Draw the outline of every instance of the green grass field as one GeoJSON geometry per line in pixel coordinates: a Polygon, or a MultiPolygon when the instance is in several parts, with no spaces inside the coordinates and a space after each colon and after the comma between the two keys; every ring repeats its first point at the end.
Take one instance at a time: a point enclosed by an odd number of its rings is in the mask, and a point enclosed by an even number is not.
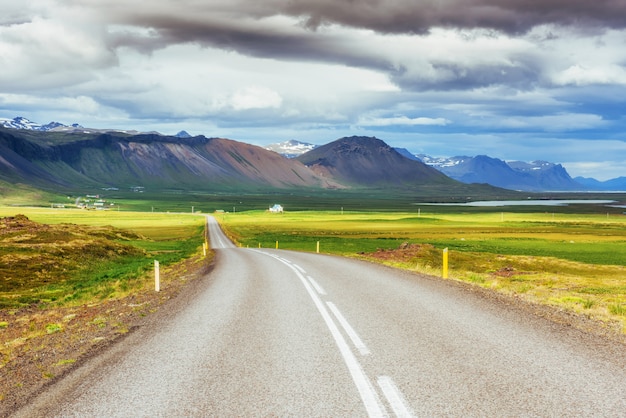
{"type": "Polygon", "coordinates": [[[364,258],[402,268],[434,275],[442,275],[442,250],[448,247],[450,277],[506,293],[519,295],[531,301],[559,306],[608,322],[617,321],[626,327],[626,216],[619,214],[568,213],[452,212],[448,209],[443,213],[424,211],[418,213],[362,212],[290,212],[281,215],[258,211],[216,216],[230,236],[242,246],[273,248],[278,244],[278,248],[314,252],[319,241],[320,252],[364,258]],[[414,244],[419,250],[413,254],[395,255],[383,251],[397,248],[404,243],[414,244]]]}
{"type": "MultiPolygon", "coordinates": [[[[567,207],[548,212],[536,208],[527,212],[485,211],[432,207],[409,211],[306,211],[271,214],[263,210],[214,214],[230,237],[243,246],[286,249],[314,252],[319,242],[321,252],[362,258],[409,270],[440,276],[442,269],[442,250],[448,247],[450,277],[502,292],[516,295],[535,302],[554,305],[608,322],[617,321],[626,327],[626,217],[621,212],[599,213],[586,207],[578,213],[567,207]],[[392,251],[408,244],[410,249],[403,252],[392,251]]],[[[106,298],[132,290],[136,279],[151,270],[154,258],[165,264],[175,262],[197,253],[202,243],[204,217],[185,213],[113,211],[90,211],[74,209],[16,208],[0,207],[0,218],[23,213],[35,222],[67,228],[67,224],[81,225],[81,231],[98,244],[93,251],[76,250],[68,243],[60,256],[58,237],[48,236],[45,248],[10,247],[22,238],[10,238],[0,245],[5,267],[14,272],[17,264],[9,265],[6,261],[16,256],[33,261],[34,254],[57,255],[59,260],[73,262],[69,267],[53,258],[45,264],[26,263],[18,281],[25,286],[23,290],[6,290],[4,302],[5,306],[33,303],[75,303],[88,298],[106,298]],[[63,279],[50,284],[47,272],[67,269],[63,279]]]]}
{"type": "Polygon", "coordinates": [[[105,211],[91,211],[72,209],[11,208],[0,208],[0,218],[14,217],[23,214],[29,219],[10,223],[2,222],[3,229],[0,233],[0,274],[3,279],[0,283],[0,307],[17,308],[32,305],[85,303],[126,294],[133,289],[144,286],[140,279],[153,268],[155,259],[164,267],[190,257],[198,252],[204,238],[204,217],[181,214],[148,213],[105,211]]]}
{"type": "Polygon", "coordinates": [[[429,243],[441,248],[447,247],[451,250],[480,252],[496,254],[544,256],[585,263],[623,265],[626,258],[626,216],[560,214],[556,216],[536,213],[516,214],[509,213],[473,214],[458,213],[434,214],[392,213],[334,212],[295,212],[277,215],[259,211],[252,211],[244,213],[217,216],[242,245],[270,247],[278,240],[281,248],[314,251],[317,240],[326,252],[343,254],[372,251],[381,248],[394,248],[404,241],[429,243]]]}

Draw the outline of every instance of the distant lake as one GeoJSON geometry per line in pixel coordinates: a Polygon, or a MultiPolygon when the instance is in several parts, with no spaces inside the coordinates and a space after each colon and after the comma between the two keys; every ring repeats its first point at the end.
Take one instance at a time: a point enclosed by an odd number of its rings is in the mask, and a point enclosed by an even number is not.
{"type": "Polygon", "coordinates": [[[462,203],[416,203],[415,205],[451,206],[462,206],[485,207],[516,206],[566,206],[576,204],[606,204],[615,203],[615,200],[532,200],[527,200],[489,201],[478,201],[462,203]]]}

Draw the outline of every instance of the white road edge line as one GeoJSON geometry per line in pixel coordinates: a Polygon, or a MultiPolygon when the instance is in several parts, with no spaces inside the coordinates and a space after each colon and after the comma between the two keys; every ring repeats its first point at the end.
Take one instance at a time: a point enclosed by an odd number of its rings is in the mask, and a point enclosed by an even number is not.
{"type": "Polygon", "coordinates": [[[346,364],[360,395],[369,417],[388,417],[387,412],[371,382],[367,376],[336,325],[321,300],[317,295],[311,285],[301,273],[292,265],[270,254],[261,252],[271,256],[282,262],[293,270],[303,284],[313,301],[325,322],[333,337],[346,364]]]}
{"type": "Polygon", "coordinates": [[[340,325],[341,325],[352,342],[362,356],[366,356],[372,353],[370,351],[366,346],[356,332],[348,322],[333,302],[327,301],[328,306],[337,319],[340,325]]]}
{"type": "Polygon", "coordinates": [[[378,376],[378,384],[390,405],[395,415],[400,418],[409,418],[414,417],[414,413],[408,406],[403,396],[393,381],[390,376],[378,376]]]}
{"type": "Polygon", "coordinates": [[[312,285],[319,294],[324,296],[328,294],[326,292],[319,284],[316,280],[309,276],[307,276],[307,278],[311,283],[312,285]]]}

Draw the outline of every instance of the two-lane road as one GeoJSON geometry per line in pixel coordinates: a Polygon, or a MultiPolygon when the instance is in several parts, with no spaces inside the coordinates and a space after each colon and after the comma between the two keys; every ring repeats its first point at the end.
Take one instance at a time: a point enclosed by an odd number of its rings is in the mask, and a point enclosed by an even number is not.
{"type": "Polygon", "coordinates": [[[92,359],[53,386],[17,416],[137,416],[154,417],[193,416],[626,416],[626,354],[624,346],[605,342],[493,302],[452,283],[418,276],[363,262],[322,255],[263,249],[236,249],[220,231],[214,219],[208,218],[211,243],[217,252],[215,269],[203,280],[200,290],[176,314],[157,313],[157,326],[141,328],[99,357],[92,359]]]}

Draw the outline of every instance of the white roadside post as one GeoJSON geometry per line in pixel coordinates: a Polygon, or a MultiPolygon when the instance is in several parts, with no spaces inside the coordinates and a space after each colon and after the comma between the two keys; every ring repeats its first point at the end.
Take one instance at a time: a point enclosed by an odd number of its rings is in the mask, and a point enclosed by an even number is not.
{"type": "Polygon", "coordinates": [[[158,292],[160,291],[160,269],[159,262],[156,260],[154,260],[155,274],[155,291],[158,292]]]}

